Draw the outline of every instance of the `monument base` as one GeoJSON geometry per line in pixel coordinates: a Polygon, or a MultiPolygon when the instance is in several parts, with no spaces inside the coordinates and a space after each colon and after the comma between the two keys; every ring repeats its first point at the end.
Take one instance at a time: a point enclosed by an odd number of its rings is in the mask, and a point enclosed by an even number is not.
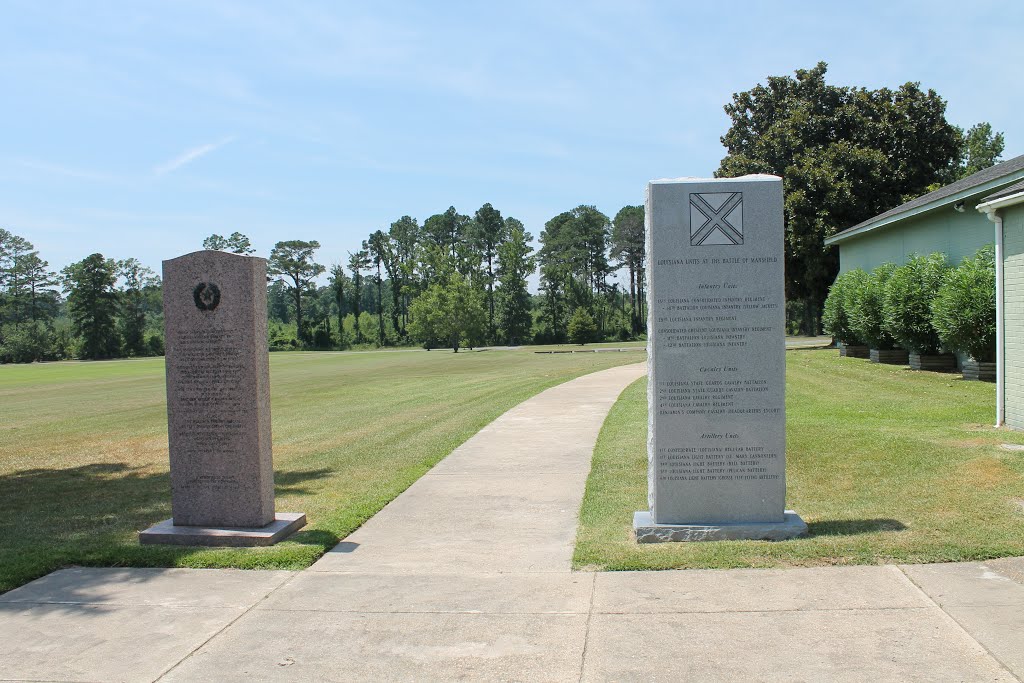
{"type": "Polygon", "coordinates": [[[139,540],[141,544],[166,544],[200,546],[223,546],[238,547],[274,545],[307,524],[305,513],[277,513],[274,521],[266,526],[257,528],[181,526],[173,524],[173,519],[165,520],[140,533],[139,540]]]}
{"type": "Polygon", "coordinates": [[[687,542],[729,540],[763,540],[776,541],[798,537],[806,534],[808,530],[807,525],[798,514],[788,509],[784,514],[784,521],[775,523],[765,523],[753,522],[697,525],[671,524],[655,524],[649,511],[639,511],[634,514],[633,526],[638,543],[687,542]]]}

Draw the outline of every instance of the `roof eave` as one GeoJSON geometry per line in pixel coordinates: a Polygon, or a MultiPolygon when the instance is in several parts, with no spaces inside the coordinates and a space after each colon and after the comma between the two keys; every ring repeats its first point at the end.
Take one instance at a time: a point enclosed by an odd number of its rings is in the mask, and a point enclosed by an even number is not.
{"type": "Polygon", "coordinates": [[[935,200],[902,213],[891,216],[876,223],[870,223],[855,230],[842,232],[825,239],[824,246],[831,246],[880,228],[958,201],[974,195],[983,193],[1002,185],[1006,185],[1024,177],[1024,169],[979,185],[963,190],[952,195],[935,200]]]}
{"type": "Polygon", "coordinates": [[[1022,191],[1003,197],[978,204],[976,208],[979,212],[988,213],[1009,206],[1024,203],[1024,189],[1022,191]]]}

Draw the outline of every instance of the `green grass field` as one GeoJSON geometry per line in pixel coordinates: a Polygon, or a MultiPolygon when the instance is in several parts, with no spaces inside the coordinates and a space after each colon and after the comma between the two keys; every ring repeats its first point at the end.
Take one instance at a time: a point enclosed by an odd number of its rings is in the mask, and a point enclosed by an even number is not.
{"type": "Polygon", "coordinates": [[[525,350],[451,354],[443,350],[366,353],[295,353],[271,355],[272,408],[277,510],[307,512],[309,526],[291,540],[267,549],[205,549],[139,545],[136,532],[170,516],[163,359],[0,366],[0,593],[64,565],[295,568],[306,566],[383,507],[444,456],[507,409],[546,388],[583,374],[639,360],[635,353],[541,355],[525,350]]]}
{"type": "Polygon", "coordinates": [[[756,541],[638,545],[630,536],[633,511],[646,509],[646,379],[631,385],[615,404],[601,432],[583,506],[575,556],[576,568],[624,570],[638,569],[757,567],[959,561],[1024,555],[1024,452],[1000,449],[1002,443],[1024,443],[1023,433],[994,429],[994,385],[964,381],[957,376],[911,370],[840,357],[835,350],[787,351],[787,507],[794,509],[809,523],[810,537],[777,543],[756,541]]]}

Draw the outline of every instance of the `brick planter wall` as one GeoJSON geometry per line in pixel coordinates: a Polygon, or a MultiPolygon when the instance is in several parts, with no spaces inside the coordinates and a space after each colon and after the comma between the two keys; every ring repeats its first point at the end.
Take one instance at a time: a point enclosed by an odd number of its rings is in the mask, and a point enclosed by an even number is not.
{"type": "Polygon", "coordinates": [[[870,362],[899,365],[905,365],[909,364],[909,355],[908,351],[901,349],[870,349],[870,362]]]}
{"type": "Polygon", "coordinates": [[[868,358],[870,354],[870,350],[867,346],[859,345],[841,345],[840,350],[840,355],[844,357],[861,358],[868,358]]]}
{"type": "Polygon", "coordinates": [[[977,381],[996,382],[996,363],[992,362],[982,362],[971,360],[966,360],[963,365],[963,379],[971,381],[977,381]]]}
{"type": "Polygon", "coordinates": [[[954,355],[947,353],[922,355],[924,354],[909,353],[909,364],[912,370],[923,370],[939,372],[952,372],[956,370],[956,359],[954,355]]]}

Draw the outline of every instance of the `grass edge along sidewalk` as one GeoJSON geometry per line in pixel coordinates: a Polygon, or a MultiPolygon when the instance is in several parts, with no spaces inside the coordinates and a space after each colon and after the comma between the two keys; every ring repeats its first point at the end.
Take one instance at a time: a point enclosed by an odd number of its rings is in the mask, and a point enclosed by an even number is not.
{"type": "Polygon", "coordinates": [[[611,410],[598,439],[580,517],[574,565],[578,569],[615,570],[803,566],[961,561],[1024,555],[1024,453],[1000,448],[1001,443],[1024,443],[1024,434],[994,427],[994,385],[964,381],[957,375],[915,371],[839,356],[834,350],[794,350],[787,352],[787,508],[797,509],[811,527],[807,538],[781,542],[750,541],[637,545],[631,534],[632,512],[647,508],[647,419],[646,378],[627,387],[611,410]]]}
{"type": "Polygon", "coordinates": [[[271,360],[272,410],[277,509],[305,510],[311,524],[286,542],[267,548],[200,548],[138,545],[137,531],[170,516],[166,414],[162,359],[10,366],[0,368],[0,498],[4,513],[0,520],[0,593],[64,566],[215,567],[303,569],[382,508],[455,448],[504,412],[541,391],[584,374],[639,361],[638,354],[537,355],[525,350],[454,354],[443,352],[340,354],[273,354],[271,360]]]}

